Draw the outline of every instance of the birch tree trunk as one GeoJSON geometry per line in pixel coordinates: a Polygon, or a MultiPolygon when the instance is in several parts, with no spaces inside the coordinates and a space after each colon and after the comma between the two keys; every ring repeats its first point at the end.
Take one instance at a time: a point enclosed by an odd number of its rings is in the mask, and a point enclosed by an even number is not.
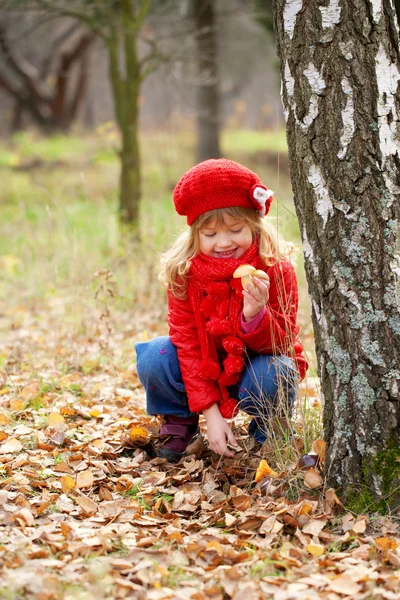
{"type": "Polygon", "coordinates": [[[400,404],[399,223],[400,194],[399,105],[399,36],[395,10],[390,0],[331,0],[317,3],[300,0],[275,0],[274,17],[282,82],[282,98],[286,119],[291,175],[296,209],[301,228],[307,278],[311,297],[318,364],[324,398],[324,429],[328,445],[326,473],[329,484],[341,489],[343,498],[356,509],[395,507],[400,505],[400,404]]]}

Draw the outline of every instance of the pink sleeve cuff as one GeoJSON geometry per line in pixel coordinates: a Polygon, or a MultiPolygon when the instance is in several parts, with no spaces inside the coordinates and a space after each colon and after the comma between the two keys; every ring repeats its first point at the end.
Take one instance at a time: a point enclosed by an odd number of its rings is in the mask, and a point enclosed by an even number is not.
{"type": "Polygon", "coordinates": [[[243,316],[243,312],[242,311],[241,318],[241,327],[243,332],[246,333],[251,333],[255,330],[256,330],[259,325],[261,322],[266,312],[266,307],[264,307],[258,314],[249,321],[245,321],[243,316]]]}

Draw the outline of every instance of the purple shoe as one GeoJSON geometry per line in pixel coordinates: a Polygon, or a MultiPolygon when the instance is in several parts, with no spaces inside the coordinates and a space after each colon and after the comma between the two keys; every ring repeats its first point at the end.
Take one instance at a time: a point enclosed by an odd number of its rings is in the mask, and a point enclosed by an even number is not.
{"type": "Polygon", "coordinates": [[[160,433],[161,437],[167,438],[164,444],[158,449],[157,456],[160,458],[165,458],[170,462],[178,462],[184,455],[187,447],[193,442],[196,437],[200,435],[199,422],[199,416],[195,415],[191,417],[179,417],[172,415],[166,415],[164,424],[161,426],[160,433]]]}

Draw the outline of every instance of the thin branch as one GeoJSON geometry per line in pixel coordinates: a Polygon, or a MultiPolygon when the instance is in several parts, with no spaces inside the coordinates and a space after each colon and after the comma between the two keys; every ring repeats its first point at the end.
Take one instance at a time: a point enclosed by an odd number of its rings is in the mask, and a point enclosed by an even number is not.
{"type": "Polygon", "coordinates": [[[41,79],[46,79],[49,73],[51,65],[57,50],[62,45],[64,41],[71,37],[80,26],[79,24],[75,22],[68,28],[61,33],[52,43],[48,51],[48,56],[46,57],[40,70],[40,75],[41,79]]]}
{"type": "Polygon", "coordinates": [[[74,18],[86,24],[91,29],[100,37],[104,40],[108,39],[107,38],[106,34],[102,31],[98,24],[96,20],[90,17],[87,13],[81,12],[77,10],[69,8],[65,6],[59,6],[55,7],[53,3],[49,0],[36,0],[37,5],[44,9],[57,14],[74,18]]]}

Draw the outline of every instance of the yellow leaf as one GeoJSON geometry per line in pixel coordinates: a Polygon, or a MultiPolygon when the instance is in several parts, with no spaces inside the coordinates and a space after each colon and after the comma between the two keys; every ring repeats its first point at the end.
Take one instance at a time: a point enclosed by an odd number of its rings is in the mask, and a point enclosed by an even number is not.
{"type": "Polygon", "coordinates": [[[64,494],[69,494],[69,493],[75,486],[75,482],[74,480],[71,476],[67,475],[66,476],[62,476],[60,479],[61,487],[62,485],[62,490],[64,494]]]}
{"type": "Polygon", "coordinates": [[[49,415],[48,421],[48,425],[51,426],[60,425],[58,424],[63,424],[65,421],[63,417],[60,413],[56,412],[51,412],[49,415]]]}
{"type": "Polygon", "coordinates": [[[60,383],[61,387],[68,387],[72,385],[76,385],[81,383],[82,377],[79,373],[75,372],[65,376],[60,380],[60,383]]]}
{"type": "Polygon", "coordinates": [[[24,410],[25,406],[25,402],[23,400],[19,399],[15,399],[10,402],[10,406],[11,410],[16,411],[20,411],[24,410]]]}
{"type": "Polygon", "coordinates": [[[129,436],[131,441],[135,441],[139,439],[141,440],[145,440],[149,437],[149,432],[145,427],[141,426],[133,426],[130,431],[129,436]]]}
{"type": "Polygon", "coordinates": [[[94,481],[93,474],[90,470],[86,470],[78,473],[77,478],[76,484],[77,488],[81,489],[82,488],[88,488],[92,486],[94,481]]]}
{"type": "Polygon", "coordinates": [[[375,544],[379,551],[388,552],[389,550],[393,550],[397,548],[397,542],[394,540],[387,537],[383,537],[379,538],[375,538],[374,541],[375,544]]]}
{"type": "Polygon", "coordinates": [[[277,477],[280,475],[270,467],[265,459],[262,459],[260,462],[256,472],[255,479],[256,482],[258,482],[265,477],[277,477]]]}
{"type": "Polygon", "coordinates": [[[0,390],[0,395],[3,395],[9,392],[9,390],[7,387],[0,390]]]}
{"type": "Polygon", "coordinates": [[[306,546],[307,551],[312,555],[312,556],[317,557],[321,556],[325,551],[325,547],[319,544],[310,544],[306,546]]]}
{"type": "Polygon", "coordinates": [[[92,409],[94,410],[90,410],[89,413],[90,416],[96,418],[102,414],[102,412],[101,411],[97,409],[92,409]]]}
{"type": "Polygon", "coordinates": [[[0,425],[5,425],[9,423],[10,422],[10,418],[6,415],[3,413],[1,413],[0,416],[0,425]]]}
{"type": "Polygon", "coordinates": [[[21,394],[22,398],[26,400],[30,400],[36,398],[40,392],[40,382],[35,382],[31,384],[30,384],[22,389],[21,394]]]}

